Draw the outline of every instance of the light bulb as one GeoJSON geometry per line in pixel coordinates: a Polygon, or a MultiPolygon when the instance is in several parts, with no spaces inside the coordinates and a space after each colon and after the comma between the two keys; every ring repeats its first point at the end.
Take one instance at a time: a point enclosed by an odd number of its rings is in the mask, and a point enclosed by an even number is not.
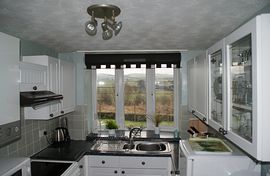
{"type": "Polygon", "coordinates": [[[88,35],[92,36],[96,35],[97,31],[97,22],[95,21],[87,21],[85,24],[85,31],[86,31],[88,35]]]}

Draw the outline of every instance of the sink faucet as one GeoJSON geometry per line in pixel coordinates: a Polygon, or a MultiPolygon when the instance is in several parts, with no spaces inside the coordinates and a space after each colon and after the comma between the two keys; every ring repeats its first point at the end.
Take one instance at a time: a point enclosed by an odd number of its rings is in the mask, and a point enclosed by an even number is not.
{"type": "Polygon", "coordinates": [[[141,134],[142,129],[140,128],[132,128],[129,133],[129,139],[133,138],[134,137],[142,135],[141,134]]]}
{"type": "Polygon", "coordinates": [[[129,141],[130,145],[133,145],[133,138],[137,136],[140,136],[141,134],[142,129],[140,128],[132,128],[129,133],[129,141]]]}

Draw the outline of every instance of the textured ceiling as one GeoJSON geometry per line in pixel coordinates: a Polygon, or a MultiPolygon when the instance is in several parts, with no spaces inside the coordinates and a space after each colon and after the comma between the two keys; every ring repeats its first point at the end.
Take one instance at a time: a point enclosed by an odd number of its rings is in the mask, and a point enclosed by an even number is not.
{"type": "Polygon", "coordinates": [[[39,43],[54,49],[60,52],[66,52],[82,50],[146,50],[187,49],[191,50],[196,49],[205,49],[226,35],[252,16],[256,12],[268,4],[270,0],[113,0],[96,0],[94,1],[78,0],[0,0],[0,31],[8,33],[24,39],[39,43]],[[88,36],[84,30],[84,23],[91,18],[86,12],[87,7],[97,3],[105,3],[117,5],[122,9],[121,13],[117,19],[123,22],[123,28],[119,35],[107,41],[102,40],[101,33],[100,20],[96,37],[88,36]]]}

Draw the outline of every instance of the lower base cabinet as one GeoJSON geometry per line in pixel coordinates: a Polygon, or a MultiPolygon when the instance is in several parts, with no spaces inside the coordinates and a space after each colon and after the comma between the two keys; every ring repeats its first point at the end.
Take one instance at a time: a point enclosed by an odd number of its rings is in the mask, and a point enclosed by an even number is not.
{"type": "Polygon", "coordinates": [[[111,175],[120,176],[166,176],[170,175],[171,169],[171,161],[170,157],[153,157],[119,156],[110,156],[88,155],[88,176],[113,176],[111,175]]]}

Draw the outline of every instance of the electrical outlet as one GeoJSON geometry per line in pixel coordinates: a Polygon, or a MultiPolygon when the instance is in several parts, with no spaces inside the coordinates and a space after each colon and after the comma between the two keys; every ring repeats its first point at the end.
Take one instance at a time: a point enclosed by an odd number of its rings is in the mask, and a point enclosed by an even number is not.
{"type": "Polygon", "coordinates": [[[44,133],[46,132],[46,129],[41,129],[43,130],[39,130],[39,137],[40,139],[43,135],[44,137],[44,133]]]}

